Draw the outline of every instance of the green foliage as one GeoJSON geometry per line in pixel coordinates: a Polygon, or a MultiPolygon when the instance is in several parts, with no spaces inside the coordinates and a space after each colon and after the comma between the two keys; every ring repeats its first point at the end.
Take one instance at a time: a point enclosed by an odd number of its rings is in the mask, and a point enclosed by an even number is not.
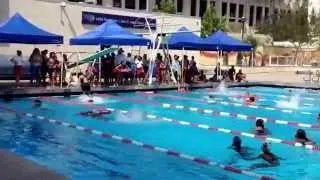
{"type": "Polygon", "coordinates": [[[271,36],[274,41],[288,41],[299,44],[299,46],[304,43],[309,43],[311,39],[311,29],[308,18],[308,5],[307,3],[296,0],[295,7],[289,11],[292,13],[282,12],[281,11],[280,15],[274,15],[271,20],[272,24],[270,21],[266,21],[259,26],[258,29],[259,33],[267,34],[271,36]]]}
{"type": "Polygon", "coordinates": [[[153,11],[156,12],[162,12],[171,14],[175,14],[176,13],[175,4],[174,6],[173,0],[161,0],[160,5],[161,6],[153,8],[153,11]]]}
{"type": "Polygon", "coordinates": [[[204,15],[202,18],[201,35],[202,37],[206,37],[219,30],[227,31],[227,19],[224,17],[219,18],[217,15],[214,7],[209,7],[204,14],[204,15]]]}
{"type": "Polygon", "coordinates": [[[244,41],[252,45],[253,45],[253,46],[255,49],[259,46],[259,42],[257,38],[256,38],[252,35],[248,35],[245,39],[244,41]]]}

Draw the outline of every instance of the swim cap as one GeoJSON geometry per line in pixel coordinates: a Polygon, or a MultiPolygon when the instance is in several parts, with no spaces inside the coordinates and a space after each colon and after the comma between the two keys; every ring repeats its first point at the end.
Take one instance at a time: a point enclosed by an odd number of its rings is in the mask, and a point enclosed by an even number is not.
{"type": "Polygon", "coordinates": [[[89,100],[87,101],[91,103],[95,101],[93,99],[89,99],[91,100],[89,100]]]}

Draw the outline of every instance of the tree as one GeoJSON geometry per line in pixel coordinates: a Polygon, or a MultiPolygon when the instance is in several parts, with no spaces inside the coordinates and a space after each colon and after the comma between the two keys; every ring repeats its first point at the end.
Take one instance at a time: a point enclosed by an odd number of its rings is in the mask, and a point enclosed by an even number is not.
{"type": "Polygon", "coordinates": [[[294,6],[287,12],[281,12],[280,15],[276,14],[273,15],[271,21],[272,23],[268,20],[264,22],[258,27],[258,31],[261,33],[270,35],[274,41],[290,41],[294,45],[296,49],[295,60],[296,60],[299,50],[300,52],[302,44],[310,44],[312,37],[312,29],[309,23],[308,14],[308,1],[300,0],[295,0],[294,6]]]}
{"type": "Polygon", "coordinates": [[[216,13],[215,8],[211,6],[212,7],[207,8],[206,13],[205,11],[203,18],[202,16],[201,34],[202,37],[206,37],[219,30],[227,31],[227,19],[224,17],[218,17],[216,13]]]}
{"type": "Polygon", "coordinates": [[[156,12],[157,12],[157,11],[171,14],[175,14],[176,13],[176,9],[174,4],[172,0],[161,0],[160,5],[154,8],[153,11],[156,12]]]}

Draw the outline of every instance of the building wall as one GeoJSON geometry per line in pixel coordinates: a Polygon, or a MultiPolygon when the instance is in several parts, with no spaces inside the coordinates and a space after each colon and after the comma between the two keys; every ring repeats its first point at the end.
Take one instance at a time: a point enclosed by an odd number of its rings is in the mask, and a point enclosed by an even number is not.
{"type": "MultiPolygon", "coordinates": [[[[195,31],[199,31],[201,26],[201,21],[197,18],[186,17],[173,15],[171,16],[161,16],[161,14],[150,14],[150,13],[132,10],[125,10],[117,8],[99,7],[99,6],[75,3],[67,3],[65,7],[61,7],[61,1],[57,0],[50,0],[46,1],[38,0],[1,0],[0,7],[2,8],[8,3],[10,11],[4,13],[1,10],[0,19],[5,19],[9,16],[11,16],[18,12],[33,23],[38,26],[50,32],[63,35],[64,36],[65,44],[60,46],[52,45],[48,45],[44,46],[40,45],[34,46],[30,45],[12,44],[7,44],[0,46],[0,54],[14,54],[17,49],[22,49],[25,55],[30,54],[32,49],[35,47],[44,48],[57,51],[78,51],[95,52],[99,47],[87,46],[69,46],[69,38],[79,35],[94,28],[95,26],[81,24],[82,11],[96,12],[129,16],[144,17],[152,17],[157,19],[158,29],[159,32],[163,26],[163,31],[169,32],[173,32],[182,26],[185,26],[190,29],[195,31]]],[[[143,33],[148,33],[148,30],[139,30],[129,29],[132,31],[143,33]]],[[[137,50],[137,46],[135,50],[137,50]]]]}

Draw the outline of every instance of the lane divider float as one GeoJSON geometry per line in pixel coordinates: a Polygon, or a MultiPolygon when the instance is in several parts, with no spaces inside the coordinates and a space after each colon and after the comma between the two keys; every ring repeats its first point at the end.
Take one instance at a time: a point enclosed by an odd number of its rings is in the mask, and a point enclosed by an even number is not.
{"type": "Polygon", "coordinates": [[[227,165],[221,164],[214,161],[198,157],[193,156],[173,150],[168,149],[153,145],[145,143],[124,137],[105,132],[74,124],[69,123],[62,121],[48,118],[30,113],[26,113],[17,111],[13,109],[11,109],[4,107],[0,107],[0,109],[16,113],[16,114],[42,121],[48,123],[73,129],[80,131],[106,139],[112,139],[120,142],[124,144],[128,144],[138,146],[142,148],[147,150],[159,152],[171,156],[187,160],[194,162],[198,164],[210,166],[217,167],[225,171],[237,174],[240,174],[255,178],[262,180],[274,180],[275,178],[268,176],[261,175],[253,172],[244,170],[234,167],[227,165]]]}
{"type": "MultiPolygon", "coordinates": [[[[149,100],[148,104],[152,104],[158,106],[160,106],[167,109],[175,109],[188,111],[201,113],[202,114],[206,114],[214,116],[221,116],[233,118],[237,118],[243,120],[255,121],[261,118],[264,122],[268,123],[284,125],[296,127],[320,129],[320,124],[301,123],[299,122],[292,121],[280,120],[264,117],[260,117],[256,116],[237,113],[233,113],[220,111],[216,111],[212,109],[205,109],[197,107],[190,107],[177,104],[169,103],[160,103],[153,101],[149,100]]],[[[137,103],[142,103],[142,104],[147,101],[145,100],[139,99],[127,98],[109,95],[106,95],[96,94],[97,96],[110,98],[120,100],[137,103]]]]}
{"type": "Polygon", "coordinates": [[[139,94],[146,96],[162,97],[172,99],[188,100],[193,101],[202,102],[210,104],[219,104],[227,106],[242,107],[246,107],[255,109],[259,109],[271,111],[277,111],[285,113],[300,113],[306,115],[313,115],[313,113],[311,112],[300,111],[296,111],[288,109],[285,109],[276,107],[272,107],[253,105],[246,105],[248,104],[230,102],[213,100],[205,100],[201,99],[193,98],[178,96],[163,94],[156,94],[158,93],[152,94],[146,94],[142,92],[139,92],[139,94]]]}
{"type": "MultiPolygon", "coordinates": [[[[218,127],[210,126],[205,124],[201,124],[190,122],[164,117],[146,113],[143,113],[144,117],[145,117],[152,120],[158,120],[180,125],[193,127],[203,129],[210,131],[221,132],[226,134],[230,134],[240,136],[247,137],[255,139],[262,141],[270,142],[289,145],[295,147],[302,147],[306,149],[317,151],[320,151],[320,146],[314,145],[304,145],[300,143],[293,141],[288,140],[284,140],[267,136],[262,135],[258,135],[251,133],[243,132],[235,130],[227,129],[218,127]]],[[[118,110],[111,108],[104,108],[102,109],[114,112],[119,112],[125,114],[130,113],[126,110],[118,110]]],[[[67,102],[66,100],[65,104],[84,105],[85,107],[85,104],[72,101],[67,102]]],[[[47,100],[51,101],[58,98],[54,98],[50,97],[52,98],[47,98],[47,100]]],[[[62,99],[58,101],[54,101],[52,102],[57,102],[64,103],[62,99]]],[[[101,110],[102,106],[98,106],[98,110],[101,110]]],[[[95,104],[94,106],[90,105],[91,108],[94,108],[95,104]]]]}

